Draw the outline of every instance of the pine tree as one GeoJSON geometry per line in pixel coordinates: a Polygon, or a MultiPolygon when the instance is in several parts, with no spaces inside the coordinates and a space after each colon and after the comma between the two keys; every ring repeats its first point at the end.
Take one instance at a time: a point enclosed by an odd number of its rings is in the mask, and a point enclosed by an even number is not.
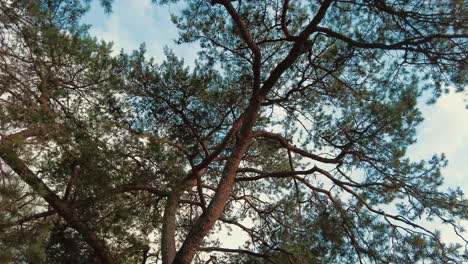
{"type": "MultiPolygon", "coordinates": [[[[440,170],[447,162],[442,154],[423,161],[412,161],[405,151],[416,139],[415,128],[423,120],[416,102],[424,90],[433,91],[433,102],[450,86],[462,93],[466,83],[467,40],[466,15],[463,1],[405,1],[367,0],[262,1],[188,0],[173,21],[181,32],[177,43],[198,42],[202,48],[192,70],[170,50],[166,50],[165,60],[159,64],[147,56],[144,46],[130,54],[111,55],[112,45],[92,39],[80,19],[89,7],[89,1],[68,0],[12,1],[0,3],[0,198],[0,262],[28,263],[272,263],[461,263],[468,260],[463,245],[442,243],[439,232],[427,227],[425,221],[438,221],[450,226],[463,238],[461,222],[468,219],[468,204],[460,189],[443,190],[440,170]],[[213,235],[218,230],[233,227],[250,237],[240,249],[223,248],[213,235]]],[[[100,1],[110,13],[112,1],[100,1]]],[[[178,1],[154,1],[161,5],[178,1]]]]}

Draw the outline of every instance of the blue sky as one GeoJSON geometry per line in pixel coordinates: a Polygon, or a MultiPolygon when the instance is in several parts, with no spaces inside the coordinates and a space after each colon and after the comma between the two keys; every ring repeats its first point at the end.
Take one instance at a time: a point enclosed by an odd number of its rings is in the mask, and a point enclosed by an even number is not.
{"type": "MultiPolygon", "coordinates": [[[[116,54],[123,48],[127,53],[137,48],[145,41],[148,55],[153,57],[158,61],[162,61],[164,57],[163,52],[165,46],[171,48],[177,56],[185,58],[186,62],[191,65],[198,49],[196,44],[186,45],[176,45],[174,41],[178,35],[176,27],[170,21],[170,11],[177,11],[177,6],[165,7],[153,5],[150,0],[114,0],[113,13],[107,15],[101,7],[94,0],[90,12],[83,18],[83,22],[91,25],[90,34],[100,39],[114,42],[114,50],[116,54]]],[[[419,104],[424,116],[425,120],[418,128],[418,142],[409,148],[408,156],[414,160],[427,159],[434,154],[445,153],[450,164],[443,170],[446,181],[446,185],[451,187],[460,186],[464,192],[468,192],[468,110],[464,108],[467,103],[462,94],[450,94],[444,96],[434,105],[426,105],[423,101],[419,104]]]]}

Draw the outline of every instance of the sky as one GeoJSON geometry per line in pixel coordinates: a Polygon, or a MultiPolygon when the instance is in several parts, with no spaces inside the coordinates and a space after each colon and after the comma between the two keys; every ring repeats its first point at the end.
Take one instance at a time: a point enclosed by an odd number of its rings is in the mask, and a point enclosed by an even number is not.
{"type": "MultiPolygon", "coordinates": [[[[93,1],[91,9],[81,21],[91,25],[90,34],[100,39],[113,42],[115,55],[119,53],[122,48],[126,53],[136,49],[145,42],[148,55],[154,57],[157,63],[164,59],[163,51],[166,46],[172,49],[177,56],[184,58],[188,65],[192,65],[199,47],[195,44],[176,45],[174,40],[178,37],[177,29],[170,20],[170,13],[177,10],[178,6],[164,7],[153,5],[150,0],[114,0],[112,14],[105,14],[104,10],[98,5],[97,1],[93,1]]],[[[445,178],[445,187],[454,187],[458,186],[467,193],[468,187],[468,111],[465,107],[468,103],[466,95],[453,93],[442,97],[433,105],[427,105],[422,99],[419,105],[425,120],[417,129],[418,142],[409,148],[407,155],[414,160],[428,159],[434,154],[445,153],[449,162],[447,167],[442,170],[445,178]]],[[[450,241],[454,235],[446,234],[450,241]]]]}
{"type": "Polygon", "coordinates": [[[114,2],[111,14],[105,14],[104,9],[97,3],[100,1],[92,1],[91,8],[82,20],[82,22],[91,25],[90,34],[101,40],[114,43],[114,53],[118,54],[121,49],[128,53],[139,48],[142,43],[146,43],[147,54],[155,58],[156,62],[161,62],[164,58],[164,47],[168,47],[172,49],[177,56],[184,58],[188,65],[192,65],[199,47],[195,44],[176,45],[175,41],[178,37],[178,31],[175,25],[171,21],[171,13],[174,13],[178,6],[174,4],[170,6],[158,6],[151,3],[151,0],[114,0],[114,2]]]}

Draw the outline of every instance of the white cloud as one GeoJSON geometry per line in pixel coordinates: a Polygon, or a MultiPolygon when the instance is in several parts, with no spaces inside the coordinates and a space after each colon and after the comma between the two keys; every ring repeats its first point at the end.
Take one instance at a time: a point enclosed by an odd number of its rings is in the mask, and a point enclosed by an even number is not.
{"type": "Polygon", "coordinates": [[[104,11],[97,2],[93,2],[90,12],[86,15],[83,21],[91,24],[90,34],[101,40],[114,42],[114,54],[118,54],[122,48],[127,53],[139,48],[140,44],[144,42],[146,45],[147,55],[153,57],[159,62],[163,60],[164,56],[164,47],[167,46],[173,49],[177,55],[183,57],[189,65],[192,65],[198,49],[196,44],[175,45],[174,40],[178,38],[178,32],[176,26],[171,22],[170,17],[171,12],[178,9],[173,6],[162,6],[151,4],[151,1],[145,0],[139,0],[131,1],[131,6],[126,0],[116,0],[113,5],[113,12],[108,15],[104,15],[104,11]]]}
{"type": "MultiPolygon", "coordinates": [[[[445,153],[449,162],[447,167],[442,170],[442,174],[445,179],[445,188],[452,188],[459,187],[465,191],[465,197],[467,197],[468,187],[467,175],[468,167],[468,111],[465,107],[466,102],[462,94],[456,93],[451,93],[440,98],[435,105],[420,105],[425,120],[420,126],[417,131],[418,142],[409,149],[408,156],[413,159],[425,159],[429,158],[434,154],[445,153]]],[[[439,223],[430,223],[427,227],[440,230],[444,241],[449,242],[462,242],[450,226],[442,225],[439,223]]],[[[464,221],[462,225],[465,229],[468,229],[468,222],[464,221]]]]}
{"type": "Polygon", "coordinates": [[[452,187],[459,185],[466,191],[468,190],[468,183],[466,180],[468,168],[468,111],[465,107],[465,102],[462,94],[456,93],[451,93],[440,98],[435,105],[421,105],[422,112],[425,119],[418,129],[417,134],[418,142],[409,149],[408,156],[414,159],[425,159],[429,158],[434,154],[445,153],[450,164],[442,171],[446,179],[446,185],[452,187]]]}

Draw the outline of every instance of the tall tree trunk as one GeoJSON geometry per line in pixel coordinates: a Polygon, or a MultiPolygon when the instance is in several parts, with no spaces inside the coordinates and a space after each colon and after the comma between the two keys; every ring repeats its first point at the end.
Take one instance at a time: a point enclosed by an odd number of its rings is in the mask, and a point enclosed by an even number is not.
{"type": "MultiPolygon", "coordinates": [[[[295,61],[300,55],[306,52],[311,48],[307,43],[308,37],[316,30],[317,26],[324,17],[333,0],[325,0],[322,4],[312,20],[299,35],[296,39],[294,45],[286,56],[273,70],[260,89],[261,67],[260,63],[254,63],[253,68],[254,77],[253,88],[253,93],[249,105],[244,113],[244,118],[238,139],[234,149],[224,169],[222,177],[215,192],[215,194],[208,207],[202,214],[192,228],[175,257],[173,263],[181,264],[190,263],[196,253],[198,248],[201,244],[203,239],[221,215],[232,190],[239,165],[243,157],[247,151],[251,140],[252,129],[256,122],[258,113],[262,103],[269,92],[277,82],[282,75],[295,61]]],[[[242,37],[252,50],[254,55],[255,61],[260,62],[261,53],[240,17],[230,3],[230,1],[220,0],[211,2],[214,4],[220,3],[227,9],[237,26],[242,31],[242,37]]]]}
{"type": "Polygon", "coordinates": [[[234,149],[224,169],[222,177],[215,192],[215,194],[209,205],[194,225],[186,238],[182,246],[177,253],[173,262],[174,263],[190,263],[197,251],[203,239],[221,215],[232,190],[239,165],[249,146],[251,137],[252,129],[257,119],[257,114],[260,108],[262,99],[257,97],[250,101],[251,102],[248,108],[246,109],[244,121],[237,141],[234,149]]]}
{"type": "Polygon", "coordinates": [[[195,185],[196,179],[190,179],[186,179],[181,183],[175,187],[168,197],[164,212],[162,229],[161,242],[162,260],[163,264],[168,264],[172,263],[175,257],[176,251],[175,241],[176,219],[177,210],[179,205],[179,200],[184,191],[195,185]]]}

